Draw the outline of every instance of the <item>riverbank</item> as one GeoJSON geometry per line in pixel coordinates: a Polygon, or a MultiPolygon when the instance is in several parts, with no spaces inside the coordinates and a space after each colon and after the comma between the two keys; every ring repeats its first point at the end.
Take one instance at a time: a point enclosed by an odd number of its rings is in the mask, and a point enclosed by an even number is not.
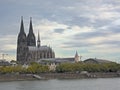
{"type": "Polygon", "coordinates": [[[31,80],[40,80],[55,79],[76,79],[91,78],[111,78],[120,77],[120,73],[83,73],[85,74],[77,73],[43,73],[39,74],[36,74],[42,78],[40,78],[34,77],[34,74],[1,74],[0,77],[0,81],[16,81],[31,80]]]}
{"type": "Polygon", "coordinates": [[[30,80],[36,80],[32,75],[26,74],[4,74],[0,75],[0,81],[22,81],[27,80],[25,81],[30,80]]]}
{"type": "Polygon", "coordinates": [[[120,73],[81,73],[83,74],[79,73],[43,73],[45,74],[40,74],[38,75],[47,79],[75,79],[88,78],[109,78],[120,77],[120,73]]]}

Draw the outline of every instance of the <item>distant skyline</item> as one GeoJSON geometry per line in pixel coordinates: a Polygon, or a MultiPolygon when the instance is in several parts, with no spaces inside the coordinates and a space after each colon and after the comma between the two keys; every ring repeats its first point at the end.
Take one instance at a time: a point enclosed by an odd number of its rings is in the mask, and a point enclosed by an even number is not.
{"type": "Polygon", "coordinates": [[[16,59],[16,53],[17,37],[20,30],[20,24],[21,16],[23,16],[25,32],[28,34],[29,27],[30,17],[32,17],[34,33],[35,33],[37,40],[37,34],[39,30],[40,34],[42,45],[50,45],[54,50],[56,54],[56,57],[71,57],[75,55],[76,51],[78,51],[78,54],[82,56],[82,60],[83,60],[87,58],[97,58],[106,59],[114,61],[120,62],[120,0],[18,0],[1,0],[0,3],[0,19],[1,17],[0,24],[0,55],[2,59],[2,53],[5,53],[9,55],[5,58],[16,59]]]}

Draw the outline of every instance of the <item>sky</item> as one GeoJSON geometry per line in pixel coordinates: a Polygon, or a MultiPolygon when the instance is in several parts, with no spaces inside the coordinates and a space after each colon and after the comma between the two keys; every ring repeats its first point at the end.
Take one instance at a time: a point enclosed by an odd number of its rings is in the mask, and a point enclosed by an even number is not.
{"type": "Polygon", "coordinates": [[[110,60],[118,62],[120,62],[120,0],[0,0],[0,58],[2,58],[2,54],[9,54],[3,58],[10,59],[16,60],[17,37],[20,30],[20,26],[21,16],[23,16],[25,32],[28,34],[29,27],[30,17],[32,17],[33,27],[36,38],[37,40],[37,34],[39,30],[40,34],[42,45],[47,45],[51,47],[52,47],[56,54],[56,57],[74,57],[76,50],[81,57],[82,55],[82,60],[84,60],[88,58],[97,58],[110,60]]]}

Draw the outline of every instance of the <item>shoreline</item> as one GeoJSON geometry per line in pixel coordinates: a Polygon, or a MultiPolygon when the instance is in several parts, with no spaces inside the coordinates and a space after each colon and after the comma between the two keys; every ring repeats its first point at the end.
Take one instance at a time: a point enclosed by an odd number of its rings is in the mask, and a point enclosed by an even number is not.
{"type": "Polygon", "coordinates": [[[120,77],[120,73],[89,73],[85,74],[77,73],[48,73],[50,74],[44,73],[46,74],[39,74],[40,76],[45,78],[48,79],[78,79],[91,78],[111,78],[120,77]]]}
{"type": "Polygon", "coordinates": [[[57,79],[82,79],[97,78],[119,78],[120,77],[120,73],[90,73],[86,74],[74,73],[43,73],[39,74],[0,74],[0,82],[5,81],[29,81],[38,80],[42,80],[57,79]],[[41,77],[42,78],[37,78],[32,75],[37,75],[41,77]]]}
{"type": "Polygon", "coordinates": [[[18,74],[20,75],[12,74],[4,74],[0,75],[0,82],[5,81],[25,81],[30,80],[34,80],[36,79],[32,77],[32,76],[24,74],[18,74]]]}

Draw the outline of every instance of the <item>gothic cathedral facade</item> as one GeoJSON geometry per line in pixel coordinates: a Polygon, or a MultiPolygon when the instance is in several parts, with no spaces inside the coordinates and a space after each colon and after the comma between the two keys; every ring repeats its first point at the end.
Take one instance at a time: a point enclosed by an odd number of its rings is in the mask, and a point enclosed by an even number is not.
{"type": "Polygon", "coordinates": [[[30,18],[29,32],[27,36],[24,30],[24,27],[23,18],[21,18],[20,33],[19,31],[17,42],[17,57],[16,55],[18,63],[23,64],[27,63],[34,62],[36,61],[45,58],[43,59],[48,58],[46,59],[51,58],[55,58],[55,54],[51,47],[45,46],[47,45],[41,46],[41,42],[39,33],[38,31],[38,35],[37,46],[36,44],[36,40],[33,30],[32,22],[32,18],[30,18]]]}

